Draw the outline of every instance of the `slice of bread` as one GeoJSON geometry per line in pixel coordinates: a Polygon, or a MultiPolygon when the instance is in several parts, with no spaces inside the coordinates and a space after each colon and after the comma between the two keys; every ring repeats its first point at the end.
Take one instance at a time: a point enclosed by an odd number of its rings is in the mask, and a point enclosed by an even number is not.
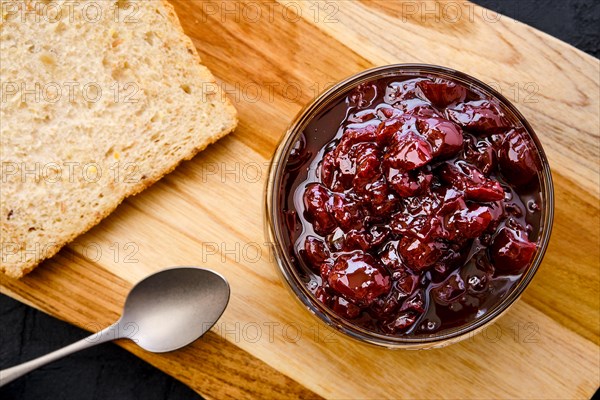
{"type": "Polygon", "coordinates": [[[194,45],[184,33],[172,6],[163,0],[135,1],[122,0],[78,1],[29,1],[1,0],[0,53],[0,158],[2,166],[0,201],[1,245],[1,271],[17,279],[33,269],[40,261],[53,255],[64,245],[92,227],[114,210],[123,199],[141,191],[174,169],[177,165],[234,129],[237,123],[236,111],[220,90],[209,70],[201,64],[194,45]]]}

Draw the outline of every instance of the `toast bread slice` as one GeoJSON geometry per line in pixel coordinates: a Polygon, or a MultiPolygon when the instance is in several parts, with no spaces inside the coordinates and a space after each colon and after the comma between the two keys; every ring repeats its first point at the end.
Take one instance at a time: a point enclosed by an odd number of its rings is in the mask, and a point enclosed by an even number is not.
{"type": "Polygon", "coordinates": [[[13,278],[20,278],[72,240],[95,225],[110,213],[127,197],[138,193],[171,171],[182,161],[188,159],[235,128],[237,124],[236,110],[223,94],[210,71],[200,63],[200,58],[190,38],[185,35],[172,6],[165,0],[113,0],[87,1],[1,0],[0,40],[0,160],[2,164],[0,194],[1,271],[13,278]]]}

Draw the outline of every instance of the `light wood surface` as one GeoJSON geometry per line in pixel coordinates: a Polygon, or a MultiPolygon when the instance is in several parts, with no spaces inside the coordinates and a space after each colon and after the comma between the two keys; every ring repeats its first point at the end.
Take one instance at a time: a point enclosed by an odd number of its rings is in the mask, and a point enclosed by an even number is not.
{"type": "Polygon", "coordinates": [[[365,1],[264,3],[257,18],[256,3],[231,2],[226,11],[224,3],[181,0],[173,2],[186,32],[191,36],[204,61],[229,91],[240,114],[240,128],[144,192],[124,202],[115,213],[20,282],[1,277],[2,292],[91,331],[115,319],[128,288],[149,273],[173,265],[203,264],[225,275],[233,287],[230,305],[210,335],[184,350],[164,355],[147,354],[126,341],[121,345],[207,396],[215,398],[271,397],[386,398],[490,398],[589,398],[600,385],[600,339],[599,294],[600,284],[599,143],[599,61],[535,29],[468,3],[365,1]],[[552,239],[542,266],[521,300],[491,328],[469,340],[441,349],[422,351],[391,351],[360,344],[328,330],[296,301],[281,282],[264,241],[263,200],[268,163],[279,139],[299,109],[327,85],[371,66],[404,62],[423,62],[453,67],[495,85],[521,110],[537,132],[549,158],[555,183],[556,209],[552,239]]]}

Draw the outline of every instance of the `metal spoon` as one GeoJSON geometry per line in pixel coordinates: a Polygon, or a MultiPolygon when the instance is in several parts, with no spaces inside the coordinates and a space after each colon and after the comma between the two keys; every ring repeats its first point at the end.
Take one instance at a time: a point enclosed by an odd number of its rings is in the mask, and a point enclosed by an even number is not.
{"type": "Polygon", "coordinates": [[[161,271],[147,277],[132,288],[126,300],[122,316],[116,323],[89,337],[46,355],[14,367],[0,371],[0,387],[37,368],[67,355],[104,342],[125,338],[131,339],[145,350],[157,353],[172,351],[184,347],[200,337],[214,325],[226,308],[230,294],[229,285],[224,277],[210,270],[194,267],[177,267],[161,271]]]}

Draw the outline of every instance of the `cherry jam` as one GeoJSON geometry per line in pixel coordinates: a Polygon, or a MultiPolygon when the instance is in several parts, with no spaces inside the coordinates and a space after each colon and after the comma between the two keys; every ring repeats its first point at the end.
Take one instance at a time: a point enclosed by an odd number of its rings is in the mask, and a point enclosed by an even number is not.
{"type": "Polygon", "coordinates": [[[541,219],[541,160],[534,143],[525,128],[497,100],[459,82],[424,76],[385,77],[364,83],[335,98],[308,122],[288,157],[283,173],[279,209],[285,245],[290,251],[294,265],[317,300],[343,318],[370,331],[393,336],[412,336],[432,334],[464,325],[484,315],[507,295],[530,265],[537,251],[541,219]]]}

